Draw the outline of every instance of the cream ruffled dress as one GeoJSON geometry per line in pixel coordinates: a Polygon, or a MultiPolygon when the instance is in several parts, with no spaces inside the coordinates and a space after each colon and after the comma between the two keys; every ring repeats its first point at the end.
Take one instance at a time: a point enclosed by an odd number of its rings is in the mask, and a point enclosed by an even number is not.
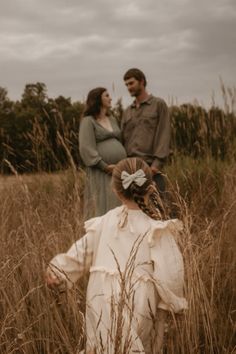
{"type": "Polygon", "coordinates": [[[84,237],[74,243],[67,253],[57,255],[50,263],[53,270],[61,277],[67,280],[69,287],[78,280],[86,268],[90,270],[90,276],[87,291],[86,318],[87,351],[96,348],[96,352],[111,354],[125,348],[127,353],[137,352],[142,353],[151,353],[152,340],[155,336],[155,328],[158,308],[169,311],[178,312],[187,308],[187,303],[183,295],[184,272],[182,256],[174,239],[182,228],[182,223],[176,219],[165,221],[157,221],[150,218],[140,210],[131,210],[122,206],[114,209],[102,216],[88,220],[85,224],[86,233],[84,237]]]}

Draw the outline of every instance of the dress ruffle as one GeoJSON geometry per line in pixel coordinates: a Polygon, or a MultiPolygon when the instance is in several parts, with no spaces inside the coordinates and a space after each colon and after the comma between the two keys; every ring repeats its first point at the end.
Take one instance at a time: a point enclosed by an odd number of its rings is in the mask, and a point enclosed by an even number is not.
{"type": "Polygon", "coordinates": [[[154,246],[158,237],[162,236],[163,234],[171,232],[173,235],[177,234],[181,231],[183,230],[183,222],[178,219],[170,219],[172,220],[161,221],[151,220],[152,225],[150,230],[148,234],[148,242],[150,247],[154,246]]]}
{"type": "MultiPolygon", "coordinates": [[[[103,273],[109,276],[113,276],[119,278],[120,276],[120,274],[118,270],[112,270],[105,267],[98,266],[94,266],[90,268],[90,273],[93,273],[98,272],[103,273]]],[[[150,276],[149,274],[140,274],[136,272],[132,274],[132,278],[134,283],[138,281],[145,281],[143,282],[151,281],[153,284],[154,282],[154,281],[150,276]]]]}

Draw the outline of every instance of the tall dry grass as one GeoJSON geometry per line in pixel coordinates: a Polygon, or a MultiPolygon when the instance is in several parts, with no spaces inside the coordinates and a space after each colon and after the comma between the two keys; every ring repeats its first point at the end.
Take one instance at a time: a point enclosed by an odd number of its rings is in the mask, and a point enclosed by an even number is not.
{"type": "MultiPolygon", "coordinates": [[[[86,274],[70,292],[50,292],[44,284],[44,271],[48,262],[55,254],[66,250],[83,232],[81,213],[83,181],[83,175],[73,169],[57,174],[40,174],[29,176],[21,176],[1,177],[0,182],[0,308],[0,353],[50,354],[55,353],[75,353],[82,349],[84,344],[84,324],[85,292],[88,275],[86,274]]],[[[220,353],[233,353],[235,349],[233,339],[235,327],[234,285],[236,217],[235,207],[236,199],[236,172],[233,164],[210,160],[196,161],[178,157],[167,169],[172,191],[172,201],[185,226],[185,230],[178,241],[184,257],[186,273],[186,294],[189,304],[189,309],[184,315],[175,317],[169,316],[168,327],[165,337],[164,352],[169,354],[220,353]]]]}
{"type": "Polygon", "coordinates": [[[166,351],[172,353],[233,353],[236,347],[234,342],[235,326],[235,267],[236,205],[236,181],[234,165],[228,166],[224,163],[211,160],[200,161],[196,162],[186,159],[183,161],[177,160],[175,164],[170,168],[169,173],[172,178],[172,184],[174,199],[185,226],[185,231],[179,241],[184,257],[186,274],[186,294],[189,304],[189,309],[184,317],[175,323],[173,333],[169,332],[170,347],[166,351]],[[178,335],[178,341],[173,340],[173,334],[178,335]],[[174,181],[174,175],[178,171],[177,175],[174,181]]]}

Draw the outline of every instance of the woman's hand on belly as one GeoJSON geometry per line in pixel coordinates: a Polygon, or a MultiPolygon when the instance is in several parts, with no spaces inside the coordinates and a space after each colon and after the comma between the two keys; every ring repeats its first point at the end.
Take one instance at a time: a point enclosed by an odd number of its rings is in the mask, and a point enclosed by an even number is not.
{"type": "Polygon", "coordinates": [[[105,172],[110,175],[111,175],[115,166],[115,164],[111,164],[107,166],[106,165],[105,172]]]}

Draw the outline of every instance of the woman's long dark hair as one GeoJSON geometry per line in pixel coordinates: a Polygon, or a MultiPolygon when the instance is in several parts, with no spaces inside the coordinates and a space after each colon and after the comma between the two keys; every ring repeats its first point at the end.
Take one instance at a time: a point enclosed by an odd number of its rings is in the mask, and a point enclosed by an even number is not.
{"type": "Polygon", "coordinates": [[[92,116],[95,118],[98,116],[101,110],[102,102],[101,97],[102,95],[107,89],[103,87],[98,87],[93,89],[88,93],[88,94],[86,102],[86,106],[84,111],[83,116],[92,116]]]}

